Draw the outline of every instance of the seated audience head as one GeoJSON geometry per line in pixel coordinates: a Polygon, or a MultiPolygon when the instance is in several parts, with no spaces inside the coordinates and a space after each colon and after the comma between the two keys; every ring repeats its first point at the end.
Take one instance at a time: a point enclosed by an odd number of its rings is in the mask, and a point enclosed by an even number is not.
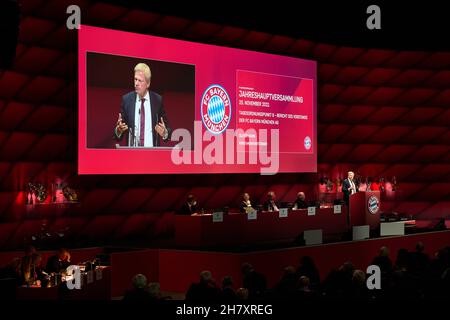
{"type": "Polygon", "coordinates": [[[248,289],[244,288],[239,288],[236,292],[237,299],[240,300],[247,300],[249,295],[249,293],[248,289]]]}
{"type": "Polygon", "coordinates": [[[351,261],[347,261],[340,267],[340,271],[344,273],[345,274],[352,276],[355,269],[353,263],[351,261]]]}
{"type": "Polygon", "coordinates": [[[155,299],[159,299],[161,296],[160,288],[160,284],[156,282],[153,282],[148,284],[148,291],[151,297],[155,299]]]}
{"type": "Polygon", "coordinates": [[[389,251],[388,247],[384,246],[383,245],[380,249],[379,257],[380,256],[388,257],[389,255],[389,251]]]}
{"type": "Polygon", "coordinates": [[[254,271],[254,270],[253,266],[249,263],[243,263],[241,269],[243,275],[245,276],[249,274],[253,271],[254,271]]]}
{"type": "Polygon", "coordinates": [[[423,243],[419,241],[419,242],[416,243],[416,251],[420,253],[422,253],[424,250],[424,245],[423,243]]]}
{"type": "Polygon", "coordinates": [[[298,281],[298,287],[300,290],[304,290],[309,288],[310,284],[310,279],[306,276],[301,276],[298,281]]]}
{"type": "Polygon", "coordinates": [[[360,287],[365,286],[366,284],[366,274],[361,270],[355,270],[353,273],[352,279],[352,283],[357,286],[360,287]]]}
{"type": "Polygon", "coordinates": [[[288,275],[295,274],[295,267],[291,266],[287,266],[284,270],[284,275],[288,275]]]}
{"type": "Polygon", "coordinates": [[[137,274],[133,277],[132,281],[133,287],[136,289],[145,289],[147,285],[147,279],[145,275],[141,274],[137,274]]]}
{"type": "Polygon", "coordinates": [[[248,193],[243,193],[243,200],[245,201],[249,201],[250,199],[250,197],[248,193]]]}
{"type": "Polygon", "coordinates": [[[222,280],[222,288],[232,287],[233,285],[233,280],[231,276],[225,276],[222,280]]]}
{"type": "Polygon", "coordinates": [[[200,282],[203,283],[210,283],[208,282],[212,281],[212,275],[210,271],[205,270],[200,273],[200,282]]]}

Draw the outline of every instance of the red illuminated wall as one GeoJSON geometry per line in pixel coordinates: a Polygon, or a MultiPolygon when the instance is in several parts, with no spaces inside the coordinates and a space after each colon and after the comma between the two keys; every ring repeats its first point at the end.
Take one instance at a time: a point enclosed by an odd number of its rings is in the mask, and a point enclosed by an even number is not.
{"type": "Polygon", "coordinates": [[[341,47],[234,27],[196,21],[83,0],[30,0],[22,2],[22,18],[15,63],[0,76],[0,249],[20,246],[43,229],[55,232],[63,230],[73,242],[133,239],[149,240],[166,238],[173,233],[170,211],[179,207],[188,192],[194,192],[202,206],[210,208],[237,203],[241,192],[248,191],[254,199],[261,199],[268,190],[275,190],[280,200],[292,201],[297,191],[304,190],[310,198],[315,196],[318,174],[282,174],[274,176],[240,175],[76,176],[76,120],[77,116],[76,83],[76,32],[65,28],[66,7],[71,4],[80,4],[84,24],[292,56],[318,60],[318,168],[320,175],[332,176],[343,175],[349,169],[371,176],[397,177],[399,191],[396,201],[385,202],[384,209],[412,214],[421,220],[450,215],[450,60],[450,52],[417,52],[341,47]],[[50,184],[57,179],[68,182],[78,190],[82,204],[62,208],[48,207],[26,210],[23,189],[30,180],[50,184]]]}

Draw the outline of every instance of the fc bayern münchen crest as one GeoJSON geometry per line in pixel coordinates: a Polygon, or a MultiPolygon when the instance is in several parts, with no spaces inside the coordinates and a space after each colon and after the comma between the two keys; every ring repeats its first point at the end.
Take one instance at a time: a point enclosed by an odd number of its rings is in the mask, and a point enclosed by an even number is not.
{"type": "Polygon", "coordinates": [[[306,150],[309,150],[311,147],[311,138],[308,136],[307,135],[304,139],[304,146],[306,150]]]}
{"type": "Polygon", "coordinates": [[[213,134],[217,135],[222,133],[228,126],[230,122],[231,118],[231,102],[228,94],[222,86],[215,84],[208,87],[204,92],[201,101],[201,105],[200,109],[203,123],[207,130],[213,134]]]}
{"type": "Polygon", "coordinates": [[[370,196],[368,200],[368,209],[371,214],[376,214],[379,209],[379,202],[378,198],[374,196],[370,196]]]}

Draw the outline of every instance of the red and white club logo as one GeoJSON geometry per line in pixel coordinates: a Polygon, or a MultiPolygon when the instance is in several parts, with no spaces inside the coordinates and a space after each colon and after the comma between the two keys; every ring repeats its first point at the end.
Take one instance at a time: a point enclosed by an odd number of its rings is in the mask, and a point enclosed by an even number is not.
{"type": "Polygon", "coordinates": [[[375,196],[370,196],[367,203],[369,212],[372,214],[376,214],[379,209],[379,201],[377,197],[375,196]]]}
{"type": "Polygon", "coordinates": [[[230,122],[231,118],[231,102],[228,94],[222,86],[215,84],[210,86],[205,90],[201,100],[201,106],[200,108],[202,121],[206,129],[213,134],[217,135],[222,133],[228,126],[230,122]]]}

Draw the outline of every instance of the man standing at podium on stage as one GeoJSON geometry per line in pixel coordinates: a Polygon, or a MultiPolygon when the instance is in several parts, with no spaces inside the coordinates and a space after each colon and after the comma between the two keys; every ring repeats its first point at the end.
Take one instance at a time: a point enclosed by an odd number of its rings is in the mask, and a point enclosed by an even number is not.
{"type": "Polygon", "coordinates": [[[127,131],[128,141],[127,146],[156,147],[160,146],[160,138],[164,141],[170,140],[171,130],[162,102],[162,97],[158,94],[149,90],[151,79],[151,71],[148,65],[144,63],[138,63],[134,69],[134,91],[127,94],[122,97],[121,110],[114,131],[114,135],[117,140],[121,140],[127,131]]]}
{"type": "Polygon", "coordinates": [[[344,196],[344,200],[347,206],[348,208],[349,206],[349,201],[350,195],[351,195],[359,191],[359,186],[355,183],[354,178],[354,172],[350,171],[348,172],[348,176],[345,180],[344,178],[342,189],[344,196]]]}

